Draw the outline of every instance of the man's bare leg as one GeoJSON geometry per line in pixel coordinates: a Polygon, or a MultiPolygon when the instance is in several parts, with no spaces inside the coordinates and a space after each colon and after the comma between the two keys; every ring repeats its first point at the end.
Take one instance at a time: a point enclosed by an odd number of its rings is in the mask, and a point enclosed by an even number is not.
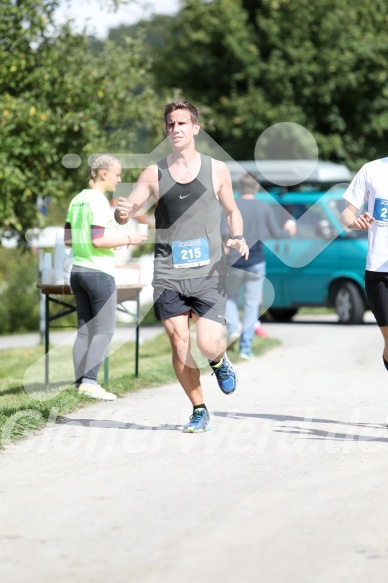
{"type": "Polygon", "coordinates": [[[191,352],[191,347],[189,325],[189,319],[190,311],[181,315],[172,317],[162,321],[170,341],[172,349],[172,361],[174,370],[177,378],[194,407],[204,403],[202,389],[200,382],[200,372],[191,352]]]}
{"type": "Polygon", "coordinates": [[[223,325],[218,322],[193,314],[192,317],[196,327],[196,344],[202,355],[212,362],[219,362],[225,353],[226,348],[225,333],[225,329],[223,325]]]}
{"type": "Polygon", "coordinates": [[[216,377],[219,386],[223,393],[229,395],[233,394],[237,387],[237,374],[232,364],[229,360],[225,352],[226,348],[225,329],[223,325],[219,322],[202,317],[201,318],[193,314],[193,319],[196,326],[196,343],[201,353],[208,358],[211,367],[216,377]]]}

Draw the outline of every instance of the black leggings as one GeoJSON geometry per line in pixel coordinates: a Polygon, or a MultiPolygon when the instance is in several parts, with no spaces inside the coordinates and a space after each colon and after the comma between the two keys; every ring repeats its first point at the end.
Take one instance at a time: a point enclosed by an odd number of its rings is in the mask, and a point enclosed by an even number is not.
{"type": "Polygon", "coordinates": [[[77,266],[73,266],[71,274],[70,284],[75,297],[78,323],[77,337],[73,349],[73,358],[77,387],[82,381],[96,383],[99,370],[102,362],[108,354],[109,345],[115,329],[115,321],[117,301],[117,293],[114,277],[100,271],[77,266]]]}
{"type": "Polygon", "coordinates": [[[370,308],[376,320],[379,327],[388,326],[388,272],[376,272],[367,270],[365,273],[365,288],[370,308]]]}

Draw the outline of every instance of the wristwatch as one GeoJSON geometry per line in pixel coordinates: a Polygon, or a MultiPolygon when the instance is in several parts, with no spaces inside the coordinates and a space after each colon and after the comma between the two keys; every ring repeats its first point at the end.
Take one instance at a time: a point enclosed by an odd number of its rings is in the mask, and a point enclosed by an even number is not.
{"type": "Polygon", "coordinates": [[[242,235],[236,235],[232,237],[231,238],[231,239],[240,240],[244,242],[244,243],[246,242],[244,236],[242,235]]]}

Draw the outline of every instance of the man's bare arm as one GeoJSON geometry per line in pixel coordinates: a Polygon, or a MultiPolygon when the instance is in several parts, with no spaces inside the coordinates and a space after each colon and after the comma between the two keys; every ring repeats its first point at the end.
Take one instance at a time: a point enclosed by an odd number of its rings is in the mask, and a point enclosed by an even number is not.
{"type": "Polygon", "coordinates": [[[347,206],[342,213],[340,219],[342,225],[346,228],[356,230],[369,230],[371,224],[375,219],[367,212],[357,217],[356,214],[359,209],[348,202],[347,206]]]}
{"type": "Polygon", "coordinates": [[[237,239],[233,239],[233,237],[243,235],[243,220],[240,211],[237,206],[233,193],[232,183],[229,170],[224,162],[214,160],[214,170],[218,188],[217,194],[226,216],[227,225],[230,233],[230,238],[226,243],[226,247],[232,247],[238,251],[243,256],[248,260],[249,250],[247,245],[244,240],[237,239]]]}
{"type": "Polygon", "coordinates": [[[126,224],[130,218],[144,206],[153,194],[156,198],[158,194],[158,181],[157,166],[153,165],[148,167],[141,173],[133,190],[128,198],[120,197],[117,204],[114,215],[116,222],[121,225],[126,224]]]}

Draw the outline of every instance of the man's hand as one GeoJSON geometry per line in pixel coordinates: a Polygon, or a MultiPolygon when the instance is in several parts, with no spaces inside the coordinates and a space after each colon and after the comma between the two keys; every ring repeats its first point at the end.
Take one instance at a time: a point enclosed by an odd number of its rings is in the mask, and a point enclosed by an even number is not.
{"type": "Polygon", "coordinates": [[[375,220],[370,214],[369,212],[365,212],[357,217],[356,214],[358,211],[357,207],[356,207],[350,203],[348,203],[346,208],[343,211],[340,217],[341,224],[348,229],[361,230],[368,231],[370,228],[370,226],[375,220]]]}
{"type": "Polygon", "coordinates": [[[245,241],[244,241],[240,239],[228,239],[226,246],[234,249],[239,252],[241,256],[242,256],[247,260],[249,256],[249,250],[248,246],[245,241]]]}
{"type": "Polygon", "coordinates": [[[115,219],[119,224],[123,224],[127,223],[131,215],[132,210],[133,206],[126,198],[120,197],[118,200],[117,205],[115,211],[115,219]]]}
{"type": "Polygon", "coordinates": [[[366,212],[361,215],[356,218],[355,217],[354,223],[349,228],[356,229],[367,231],[370,229],[370,225],[376,220],[367,212],[366,212]]]}

